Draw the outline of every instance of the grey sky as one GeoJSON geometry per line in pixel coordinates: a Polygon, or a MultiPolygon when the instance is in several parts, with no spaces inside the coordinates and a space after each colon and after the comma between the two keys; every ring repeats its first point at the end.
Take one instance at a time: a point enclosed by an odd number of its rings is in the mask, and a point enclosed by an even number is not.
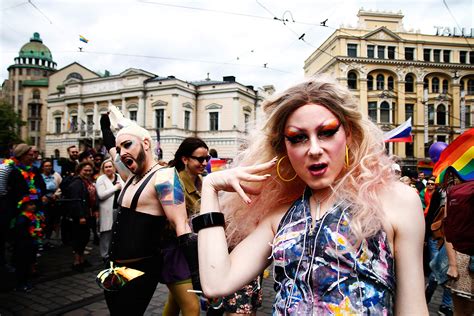
{"type": "Polygon", "coordinates": [[[397,1],[368,1],[252,0],[231,1],[225,0],[188,1],[172,0],[30,0],[40,11],[34,8],[28,1],[16,0],[2,0],[0,14],[0,81],[7,78],[7,67],[12,64],[21,46],[28,41],[34,32],[39,32],[43,41],[50,49],[59,68],[76,61],[93,70],[102,72],[106,69],[115,74],[131,67],[140,68],[161,76],[173,75],[183,80],[192,81],[206,78],[208,72],[211,79],[218,80],[227,75],[234,75],[242,84],[258,86],[273,84],[279,90],[303,79],[303,61],[341,24],[356,26],[358,9],[403,11],[405,29],[417,29],[426,34],[435,34],[435,25],[474,28],[474,0],[445,0],[454,16],[455,21],[441,0],[397,1]],[[79,34],[89,39],[88,45],[79,41],[79,34]],[[328,28],[319,27],[319,23],[326,19],[328,28]],[[272,17],[288,19],[285,25],[272,17]],[[304,33],[305,42],[297,39],[304,33]],[[78,47],[83,47],[84,52],[80,53],[78,47]]]}

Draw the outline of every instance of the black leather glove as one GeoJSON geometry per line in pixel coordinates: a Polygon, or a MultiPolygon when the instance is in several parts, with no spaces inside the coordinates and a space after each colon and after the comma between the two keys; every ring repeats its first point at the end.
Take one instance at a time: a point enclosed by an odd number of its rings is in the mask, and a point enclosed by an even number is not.
{"type": "Polygon", "coordinates": [[[185,257],[189,267],[191,274],[193,289],[198,291],[202,291],[199,274],[198,248],[197,239],[197,234],[192,233],[188,233],[178,237],[178,244],[185,257]]]}
{"type": "Polygon", "coordinates": [[[101,116],[100,123],[102,134],[103,139],[103,143],[106,148],[108,151],[112,148],[115,147],[115,137],[112,131],[110,126],[111,126],[110,120],[108,116],[108,114],[102,114],[101,116]]]}

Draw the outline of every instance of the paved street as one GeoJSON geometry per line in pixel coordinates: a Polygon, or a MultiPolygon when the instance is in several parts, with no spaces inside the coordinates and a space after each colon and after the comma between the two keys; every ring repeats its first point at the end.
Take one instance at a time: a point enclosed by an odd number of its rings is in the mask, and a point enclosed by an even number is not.
{"type": "MultiPolygon", "coordinates": [[[[103,296],[102,292],[95,282],[95,277],[98,271],[102,269],[102,263],[97,254],[98,246],[94,247],[87,259],[92,263],[92,267],[81,273],[72,272],[71,268],[72,258],[72,250],[68,247],[60,246],[56,248],[44,251],[38,260],[40,275],[33,280],[34,290],[30,293],[22,293],[11,290],[14,286],[12,274],[2,274],[0,286],[0,316],[17,315],[65,315],[72,316],[95,315],[107,315],[108,311],[103,296]]],[[[167,288],[160,284],[157,289],[145,315],[161,315],[167,295],[167,288]]],[[[271,315],[271,306],[274,295],[271,278],[263,280],[264,298],[264,304],[259,310],[258,315],[271,315]]],[[[436,315],[440,302],[440,292],[438,288],[430,305],[430,315],[436,315]]]]}

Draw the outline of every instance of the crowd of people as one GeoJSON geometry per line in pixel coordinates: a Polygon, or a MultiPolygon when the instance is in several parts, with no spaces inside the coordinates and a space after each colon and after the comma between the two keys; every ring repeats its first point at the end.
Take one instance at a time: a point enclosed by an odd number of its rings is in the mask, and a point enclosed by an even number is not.
{"type": "MultiPolygon", "coordinates": [[[[100,254],[109,269],[100,282],[111,315],[143,315],[159,282],[165,284],[170,292],[162,315],[199,315],[202,308],[210,315],[255,314],[262,302],[261,280],[263,271],[272,264],[276,292],[273,308],[274,315],[313,314],[428,314],[427,305],[437,285],[443,285],[443,300],[439,312],[450,316],[457,309],[455,295],[431,262],[457,255],[432,226],[445,199],[445,188],[437,186],[435,179],[421,173],[414,179],[403,175],[400,167],[386,153],[381,131],[360,112],[348,89],[325,77],[318,77],[292,87],[264,104],[265,123],[254,131],[248,143],[237,156],[231,168],[221,168],[225,164],[202,139],[194,137],[184,138],[170,162],[159,161],[154,155],[152,138],[148,131],[134,123],[123,124],[115,136],[108,114],[101,117],[101,127],[106,153],[85,150],[80,153],[76,145],[68,148],[69,158],[61,164],[61,174],[54,171],[52,161],[44,158],[37,169],[33,163],[38,160],[36,147],[19,143],[0,167],[1,226],[0,245],[0,264],[6,265],[5,248],[7,241],[12,247],[12,264],[16,271],[19,291],[32,290],[28,279],[34,269],[37,252],[54,236],[73,248],[72,269],[81,273],[88,263],[84,256],[89,240],[100,247],[100,254]],[[116,269],[138,270],[142,274],[130,280],[122,280],[116,269]]],[[[447,279],[458,272],[452,269],[444,273],[447,279]]]]}

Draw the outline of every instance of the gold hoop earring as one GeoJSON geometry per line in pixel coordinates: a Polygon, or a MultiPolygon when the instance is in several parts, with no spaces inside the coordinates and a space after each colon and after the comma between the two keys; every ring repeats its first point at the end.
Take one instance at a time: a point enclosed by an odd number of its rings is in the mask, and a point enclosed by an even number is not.
{"type": "Polygon", "coordinates": [[[345,153],[345,163],[346,167],[349,167],[349,150],[347,145],[346,144],[345,153]]]}
{"type": "Polygon", "coordinates": [[[294,176],[290,179],[286,179],[282,177],[280,172],[279,169],[281,161],[282,161],[289,156],[285,155],[278,160],[276,169],[277,175],[282,181],[287,182],[293,181],[297,176],[296,172],[294,176]]]}

